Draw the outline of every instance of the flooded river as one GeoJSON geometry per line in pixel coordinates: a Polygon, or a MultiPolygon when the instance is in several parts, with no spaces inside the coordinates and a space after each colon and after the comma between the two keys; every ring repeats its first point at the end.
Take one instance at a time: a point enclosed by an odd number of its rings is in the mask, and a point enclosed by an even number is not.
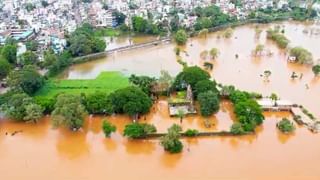
{"type": "MultiPolygon", "coordinates": [[[[183,139],[184,149],[182,153],[172,155],[165,152],[157,139],[134,141],[129,141],[121,135],[126,124],[130,122],[129,118],[125,116],[102,117],[96,116],[87,118],[84,129],[80,132],[75,133],[64,129],[52,129],[48,116],[37,125],[29,124],[19,124],[11,122],[0,122],[0,179],[12,180],[19,179],[53,179],[71,180],[76,179],[84,180],[95,179],[167,179],[171,180],[180,179],[198,179],[202,180],[223,179],[320,179],[320,134],[313,134],[304,127],[298,126],[296,132],[290,135],[285,135],[276,130],[276,123],[284,117],[290,117],[289,113],[281,112],[277,113],[265,113],[266,119],[263,125],[258,128],[256,135],[237,137],[212,137],[183,139]],[[104,118],[108,119],[117,126],[117,132],[112,134],[111,138],[105,138],[101,129],[101,125],[104,118]],[[21,130],[22,132],[12,136],[12,132],[21,130]]],[[[220,51],[220,55],[214,62],[212,74],[217,81],[224,84],[232,84],[241,89],[262,92],[265,96],[275,92],[282,98],[304,105],[319,118],[320,114],[320,79],[315,78],[310,68],[306,66],[288,64],[286,60],[286,54],[265,38],[265,32],[262,33],[260,39],[255,38],[255,25],[248,25],[236,28],[231,39],[218,38],[220,32],[209,34],[207,38],[194,38],[190,40],[185,48],[188,55],[182,53],[183,59],[190,65],[202,65],[202,61],[199,55],[201,51],[217,47],[220,51]],[[258,43],[264,44],[274,55],[270,57],[255,58],[250,55],[252,51],[258,43]],[[270,82],[264,82],[260,75],[266,70],[271,70],[270,82]],[[302,79],[291,80],[290,75],[294,71],[298,74],[303,73],[302,79]],[[234,58],[236,54],[240,55],[238,59],[234,58]]],[[[126,74],[133,73],[158,76],[160,70],[164,69],[175,75],[181,70],[181,66],[177,63],[174,51],[175,44],[163,45],[115,54],[106,58],[71,67],[66,74],[66,78],[95,78],[101,71],[112,70],[121,71],[126,74]]],[[[320,59],[319,43],[320,36],[302,32],[306,29],[319,28],[320,26],[289,22],[281,23],[285,30],[285,34],[291,41],[291,46],[301,45],[312,52],[315,59],[320,59]]],[[[196,128],[202,131],[223,130],[228,130],[234,119],[232,111],[232,106],[229,102],[223,101],[219,113],[209,118],[213,126],[209,129],[204,126],[204,119],[197,116],[190,116],[185,118],[182,123],[183,129],[196,128]]],[[[179,119],[168,117],[166,100],[160,100],[153,107],[150,114],[140,120],[155,124],[159,132],[164,132],[173,123],[179,123],[179,119]]],[[[260,26],[265,30],[269,26],[260,26]]]]}

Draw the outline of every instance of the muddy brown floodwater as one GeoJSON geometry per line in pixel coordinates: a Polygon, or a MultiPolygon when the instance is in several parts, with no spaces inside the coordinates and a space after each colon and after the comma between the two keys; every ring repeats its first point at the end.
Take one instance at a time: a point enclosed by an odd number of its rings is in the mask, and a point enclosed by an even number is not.
{"type": "MultiPolygon", "coordinates": [[[[53,179],[79,179],[83,180],[92,179],[193,179],[292,179],[320,179],[320,134],[313,134],[304,127],[297,126],[296,133],[289,135],[281,134],[276,128],[276,123],[284,117],[291,117],[290,113],[279,112],[275,113],[265,113],[266,119],[263,125],[257,129],[257,134],[240,137],[210,137],[183,139],[184,149],[181,154],[167,154],[156,139],[148,140],[128,140],[121,135],[126,124],[130,122],[129,118],[125,116],[102,117],[96,116],[86,118],[84,130],[75,133],[64,129],[52,129],[49,116],[37,124],[22,124],[5,121],[0,122],[0,179],[12,180],[19,179],[53,179]],[[105,117],[117,126],[117,132],[112,134],[111,138],[105,138],[101,129],[101,123],[105,117]],[[11,137],[11,133],[20,130],[24,131],[11,137]]],[[[220,51],[220,55],[214,62],[214,67],[211,73],[216,80],[224,84],[232,84],[241,89],[260,92],[267,96],[275,91],[282,99],[287,99],[305,106],[319,118],[320,112],[320,79],[315,78],[309,66],[288,64],[286,60],[286,54],[265,38],[265,31],[261,35],[260,39],[256,39],[254,31],[255,25],[246,25],[235,29],[232,39],[217,38],[221,32],[209,34],[206,39],[194,38],[190,40],[185,48],[188,55],[182,53],[183,59],[190,65],[202,65],[202,61],[199,55],[201,51],[217,47],[220,51]],[[272,51],[274,55],[270,57],[255,58],[250,55],[252,51],[258,43],[265,44],[266,48],[272,51]],[[270,82],[264,82],[260,75],[265,70],[271,70],[270,82]],[[299,74],[303,73],[302,79],[291,80],[290,76],[293,71],[299,74]],[[235,59],[235,54],[239,54],[239,58],[235,59]]],[[[181,71],[181,66],[177,64],[174,52],[174,44],[163,45],[115,54],[107,58],[78,65],[71,67],[66,74],[66,78],[95,78],[101,71],[112,70],[121,71],[126,74],[133,73],[158,76],[161,69],[167,70],[174,75],[181,71]]],[[[310,33],[310,29],[316,29],[320,27],[314,24],[306,24],[291,22],[279,23],[285,30],[285,34],[291,41],[290,46],[301,45],[312,52],[315,60],[320,59],[320,35],[310,33]],[[309,30],[308,34],[303,32],[305,28],[309,30]]],[[[209,130],[204,125],[204,119],[198,116],[189,116],[184,119],[182,125],[183,129],[196,128],[202,131],[223,130],[228,130],[235,118],[232,112],[232,105],[226,101],[222,101],[220,112],[209,118],[213,125],[209,130]]],[[[179,119],[168,117],[166,100],[159,100],[149,114],[140,120],[155,124],[160,132],[164,132],[172,123],[179,123],[179,119]]],[[[259,26],[265,30],[271,25],[259,26]]]]}

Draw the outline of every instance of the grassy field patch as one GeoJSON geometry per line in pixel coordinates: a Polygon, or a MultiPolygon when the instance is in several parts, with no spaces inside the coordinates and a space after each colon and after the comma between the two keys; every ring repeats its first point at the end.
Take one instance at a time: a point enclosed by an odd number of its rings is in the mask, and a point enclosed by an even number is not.
{"type": "Polygon", "coordinates": [[[88,94],[93,93],[99,91],[103,92],[110,93],[118,89],[123,88],[129,86],[129,83],[128,78],[123,75],[119,72],[102,72],[96,79],[84,80],[66,80],[52,79],[47,81],[43,88],[40,89],[36,94],[36,96],[43,96],[52,97],[58,94],[63,93],[81,94],[82,93],[88,94]]]}

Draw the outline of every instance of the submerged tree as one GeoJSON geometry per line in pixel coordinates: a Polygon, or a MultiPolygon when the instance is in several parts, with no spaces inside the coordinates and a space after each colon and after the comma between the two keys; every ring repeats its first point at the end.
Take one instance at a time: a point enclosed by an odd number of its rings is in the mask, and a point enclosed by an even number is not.
{"type": "Polygon", "coordinates": [[[219,54],[219,50],[216,48],[212,48],[210,51],[211,60],[212,58],[213,60],[217,58],[219,54]]]}
{"type": "Polygon", "coordinates": [[[57,102],[56,102],[54,111],[52,113],[52,120],[54,127],[64,126],[74,131],[80,129],[83,125],[84,119],[86,115],[86,111],[84,106],[82,105],[80,96],[69,94],[62,94],[57,97],[57,102]]]}
{"type": "Polygon", "coordinates": [[[312,70],[315,76],[318,76],[320,73],[320,65],[316,65],[312,67],[312,70]]]}
{"type": "Polygon", "coordinates": [[[182,45],[186,44],[188,37],[187,32],[186,34],[185,30],[181,30],[183,29],[179,30],[178,30],[175,36],[175,39],[178,45],[182,45]]]}
{"type": "Polygon", "coordinates": [[[171,153],[177,153],[181,152],[183,148],[183,144],[182,143],[179,139],[181,137],[180,133],[182,130],[182,129],[179,125],[175,124],[168,129],[168,133],[164,136],[161,138],[160,143],[164,148],[167,151],[171,153]]]}
{"type": "Polygon", "coordinates": [[[116,126],[112,125],[109,121],[105,120],[103,120],[102,129],[106,137],[110,137],[110,134],[116,131],[116,126]]]}
{"type": "Polygon", "coordinates": [[[294,125],[289,119],[285,118],[283,118],[278,124],[277,122],[277,126],[280,131],[284,133],[289,133],[294,131],[295,130],[295,126],[294,125]]]}

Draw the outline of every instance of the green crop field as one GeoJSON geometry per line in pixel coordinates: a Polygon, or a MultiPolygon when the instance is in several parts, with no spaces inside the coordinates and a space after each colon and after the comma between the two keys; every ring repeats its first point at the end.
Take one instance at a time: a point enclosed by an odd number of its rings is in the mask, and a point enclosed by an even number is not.
{"type": "Polygon", "coordinates": [[[123,88],[129,86],[129,82],[127,77],[123,76],[120,72],[102,72],[96,79],[84,80],[64,80],[54,79],[48,80],[45,84],[35,95],[36,96],[43,96],[52,97],[58,94],[62,93],[66,93],[79,94],[83,93],[87,94],[92,93],[99,91],[103,92],[110,93],[118,89],[123,88]]]}

